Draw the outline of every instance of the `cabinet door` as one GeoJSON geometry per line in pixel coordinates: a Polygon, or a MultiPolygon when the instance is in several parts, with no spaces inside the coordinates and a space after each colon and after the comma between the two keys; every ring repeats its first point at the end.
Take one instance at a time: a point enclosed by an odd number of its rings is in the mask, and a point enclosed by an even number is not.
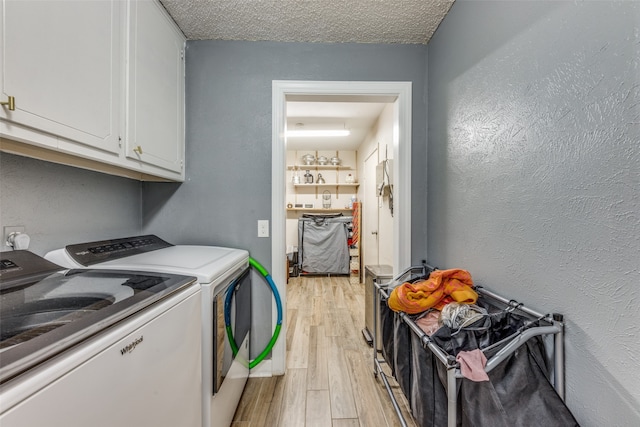
{"type": "Polygon", "coordinates": [[[184,141],[184,37],[158,2],[146,0],[129,1],[129,52],[126,148],[127,158],[183,174],[184,141]]]}
{"type": "Polygon", "coordinates": [[[15,97],[15,111],[10,111],[5,105],[0,110],[0,121],[8,122],[3,131],[11,136],[11,122],[114,153],[120,151],[118,138],[120,102],[120,8],[118,0],[72,1],[19,1],[3,0],[0,12],[0,33],[2,37],[0,45],[0,96],[4,102],[9,95],[15,97]]]}

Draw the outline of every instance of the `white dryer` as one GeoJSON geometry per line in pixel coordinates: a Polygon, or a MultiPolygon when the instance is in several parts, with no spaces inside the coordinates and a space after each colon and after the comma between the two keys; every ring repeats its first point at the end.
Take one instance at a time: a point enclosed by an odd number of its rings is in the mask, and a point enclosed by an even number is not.
{"type": "Polygon", "coordinates": [[[140,271],[172,273],[196,277],[202,291],[202,359],[203,385],[202,389],[203,427],[226,427],[230,425],[249,375],[249,351],[251,320],[251,276],[249,266],[249,253],[245,250],[214,246],[172,245],[154,235],[145,235],[125,238],[68,245],[64,248],[49,252],[44,257],[50,261],[68,268],[75,268],[126,269],[140,271]],[[230,318],[235,341],[238,347],[237,355],[233,355],[226,335],[224,308],[227,292],[234,292],[230,318]]]}

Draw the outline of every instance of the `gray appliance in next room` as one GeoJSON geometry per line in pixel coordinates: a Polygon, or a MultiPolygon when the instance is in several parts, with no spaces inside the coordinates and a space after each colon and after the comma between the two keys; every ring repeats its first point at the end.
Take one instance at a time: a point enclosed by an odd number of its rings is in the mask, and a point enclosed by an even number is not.
{"type": "Polygon", "coordinates": [[[298,258],[300,273],[305,274],[338,274],[345,275],[350,273],[350,257],[348,244],[349,230],[352,225],[353,217],[339,214],[305,214],[298,221],[298,258]]]}
{"type": "MultiPolygon", "coordinates": [[[[365,267],[365,326],[362,332],[367,342],[372,345],[373,341],[374,319],[374,304],[378,304],[378,293],[375,288],[375,284],[385,283],[390,282],[393,278],[393,268],[388,265],[369,265],[365,267]]],[[[378,337],[380,335],[380,319],[376,320],[378,337]]],[[[381,350],[381,343],[377,342],[378,350],[381,350]]]]}

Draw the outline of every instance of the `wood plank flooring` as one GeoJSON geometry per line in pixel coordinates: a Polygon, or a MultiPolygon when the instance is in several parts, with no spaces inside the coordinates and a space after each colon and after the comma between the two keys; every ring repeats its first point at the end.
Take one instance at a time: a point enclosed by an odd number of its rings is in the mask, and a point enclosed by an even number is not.
{"type": "MultiPolygon", "coordinates": [[[[392,427],[401,426],[382,382],[373,375],[372,349],[364,340],[361,331],[364,326],[364,285],[345,277],[304,277],[290,278],[287,288],[287,308],[286,319],[288,327],[286,336],[287,360],[285,375],[271,378],[250,378],[234,418],[232,427],[392,427]]],[[[410,415],[406,401],[397,385],[392,381],[394,390],[409,426],[416,427],[410,415]]]]}

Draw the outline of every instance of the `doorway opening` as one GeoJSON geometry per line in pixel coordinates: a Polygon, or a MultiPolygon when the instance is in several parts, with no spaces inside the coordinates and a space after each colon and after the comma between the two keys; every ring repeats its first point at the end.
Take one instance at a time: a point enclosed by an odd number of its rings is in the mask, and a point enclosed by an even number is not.
{"type": "MultiPolygon", "coordinates": [[[[272,92],[272,275],[276,283],[286,311],[286,265],[287,258],[286,225],[287,143],[285,132],[287,128],[287,102],[298,99],[312,100],[316,99],[357,102],[393,102],[394,123],[391,140],[385,149],[391,151],[390,158],[394,159],[395,166],[388,171],[390,181],[395,183],[393,192],[393,256],[394,275],[409,265],[410,261],[411,238],[410,227],[411,222],[410,205],[411,183],[411,82],[359,82],[273,81],[272,92]]],[[[272,375],[283,375],[285,370],[286,346],[284,340],[280,340],[273,349],[270,369],[272,375]]],[[[284,322],[281,333],[286,336],[286,322],[284,322]]],[[[272,318],[275,326],[276,315],[274,306],[272,318]]]]}

